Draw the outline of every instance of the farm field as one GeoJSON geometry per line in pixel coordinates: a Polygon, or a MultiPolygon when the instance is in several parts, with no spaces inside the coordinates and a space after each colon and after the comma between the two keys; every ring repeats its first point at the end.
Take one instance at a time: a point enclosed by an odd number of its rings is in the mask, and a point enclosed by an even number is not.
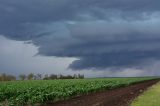
{"type": "Polygon", "coordinates": [[[160,106],[160,101],[159,103],[160,99],[159,97],[160,93],[160,82],[158,83],[152,87],[150,88],[145,92],[137,98],[135,99],[131,105],[132,106],[160,106]]]}
{"type": "Polygon", "coordinates": [[[80,96],[78,97],[74,97],[68,100],[60,101],[52,103],[47,103],[45,106],[77,106],[130,106],[131,102],[139,95],[140,95],[150,87],[158,82],[160,80],[147,80],[149,81],[144,81],[140,83],[132,84],[131,85],[119,88],[110,90],[105,90],[80,96]]]}
{"type": "Polygon", "coordinates": [[[143,78],[111,78],[83,79],[63,80],[47,80],[27,81],[21,81],[5,82],[1,82],[0,85],[0,105],[2,105],[6,104],[12,106],[16,105],[31,104],[41,103],[54,102],[61,100],[64,100],[72,97],[90,93],[102,90],[111,89],[127,86],[132,84],[148,80],[155,79],[157,79],[153,77],[147,77],[143,78]]]}

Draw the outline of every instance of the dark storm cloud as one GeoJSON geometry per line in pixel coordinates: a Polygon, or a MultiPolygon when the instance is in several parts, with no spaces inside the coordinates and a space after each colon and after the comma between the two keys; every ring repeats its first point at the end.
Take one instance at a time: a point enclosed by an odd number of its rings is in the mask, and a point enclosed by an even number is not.
{"type": "Polygon", "coordinates": [[[160,1],[158,0],[92,0],[44,0],[13,0],[15,1],[7,0],[1,0],[0,3],[0,34],[12,39],[26,41],[31,40],[33,44],[39,47],[39,54],[41,55],[63,57],[75,57],[79,59],[73,62],[69,67],[75,70],[86,69],[102,69],[110,67],[135,67],[140,65],[146,62],[146,60],[151,59],[159,60],[160,55],[160,32],[158,28],[160,27],[160,1]]]}
{"type": "Polygon", "coordinates": [[[94,68],[99,69],[105,69],[107,67],[113,68],[115,67],[124,68],[128,67],[129,68],[139,68],[139,67],[144,64],[141,63],[145,62],[143,61],[149,58],[155,58],[160,59],[159,56],[160,58],[159,52],[155,51],[150,52],[146,52],[142,51],[144,52],[126,52],[110,53],[106,54],[97,56],[97,55],[93,57],[94,56],[89,56],[82,58],[79,60],[74,61],[69,67],[76,70],[79,69],[77,70],[86,69],[91,69],[89,68],[96,69],[94,68]]]}

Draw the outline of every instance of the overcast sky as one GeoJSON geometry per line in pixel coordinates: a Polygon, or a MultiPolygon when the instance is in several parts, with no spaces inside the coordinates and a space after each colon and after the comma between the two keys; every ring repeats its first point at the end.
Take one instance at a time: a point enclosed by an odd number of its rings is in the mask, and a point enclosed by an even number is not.
{"type": "Polygon", "coordinates": [[[137,76],[160,75],[160,71],[158,70],[160,67],[160,12],[160,0],[83,0],[12,0],[0,0],[0,73],[4,73],[4,72],[17,75],[23,73],[27,74],[31,72],[37,73],[48,74],[54,73],[57,74],[66,74],[83,73],[87,77],[123,76],[137,76]]]}

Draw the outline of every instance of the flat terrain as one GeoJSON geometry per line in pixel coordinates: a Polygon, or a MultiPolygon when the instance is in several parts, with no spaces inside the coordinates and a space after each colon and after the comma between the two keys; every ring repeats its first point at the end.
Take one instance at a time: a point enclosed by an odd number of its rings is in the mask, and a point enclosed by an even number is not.
{"type": "Polygon", "coordinates": [[[160,106],[160,82],[156,84],[155,85],[148,89],[146,90],[148,91],[146,91],[132,102],[131,106],[160,106]]]}
{"type": "Polygon", "coordinates": [[[104,91],[102,92],[89,94],[84,96],[76,97],[69,100],[56,102],[57,103],[49,103],[45,105],[50,106],[129,106],[130,102],[136,97],[149,87],[153,85],[154,84],[155,84],[160,80],[152,80],[148,81],[142,82],[141,83],[128,86],[129,87],[124,87],[117,89],[104,91]]]}
{"type": "MultiPolygon", "coordinates": [[[[144,89],[149,86],[153,84],[155,81],[151,82],[149,80],[158,79],[155,77],[143,77],[139,78],[104,78],[84,79],[80,79],[50,80],[35,80],[21,81],[17,81],[1,82],[0,85],[0,105],[6,105],[19,106],[26,105],[43,104],[49,103],[50,105],[57,105],[61,104],[61,102],[56,102],[58,101],[69,100],[69,101],[63,102],[62,101],[62,105],[67,106],[77,105],[81,106],[85,105],[87,106],[92,105],[105,104],[106,101],[108,101],[107,104],[112,103],[113,103],[118,100],[122,96],[129,93],[133,91],[139,91],[139,89],[144,88],[144,89]],[[132,86],[128,88],[121,88],[138,83],[145,82],[143,81],[148,81],[150,82],[144,83],[147,86],[143,85],[136,87],[132,86]],[[105,91],[108,90],[107,92],[95,93],[96,92],[105,91]],[[116,89],[119,91],[112,90],[110,89],[116,89]],[[75,98],[70,101],[70,98],[75,98]],[[114,98],[116,97],[120,97],[118,99],[114,98]],[[123,92],[126,90],[128,92],[123,92]],[[87,95],[85,96],[80,96],[82,95],[87,95]],[[112,101],[109,99],[113,99],[112,101]],[[53,102],[51,104],[49,102],[53,102]]],[[[127,99],[129,95],[127,95],[127,99]]]]}

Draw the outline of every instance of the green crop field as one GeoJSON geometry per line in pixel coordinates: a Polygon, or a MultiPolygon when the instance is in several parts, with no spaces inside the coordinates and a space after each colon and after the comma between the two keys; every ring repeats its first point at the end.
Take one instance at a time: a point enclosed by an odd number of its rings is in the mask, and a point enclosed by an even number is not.
{"type": "Polygon", "coordinates": [[[71,97],[89,93],[94,92],[101,90],[118,88],[121,87],[129,85],[135,83],[141,82],[141,81],[154,79],[155,78],[148,77],[144,78],[107,78],[87,79],[82,79],[62,80],[50,80],[24,81],[3,82],[0,83],[0,105],[2,105],[6,104],[12,106],[17,106],[25,104],[45,103],[50,101],[54,102],[55,101],[67,99],[71,97]]]}

